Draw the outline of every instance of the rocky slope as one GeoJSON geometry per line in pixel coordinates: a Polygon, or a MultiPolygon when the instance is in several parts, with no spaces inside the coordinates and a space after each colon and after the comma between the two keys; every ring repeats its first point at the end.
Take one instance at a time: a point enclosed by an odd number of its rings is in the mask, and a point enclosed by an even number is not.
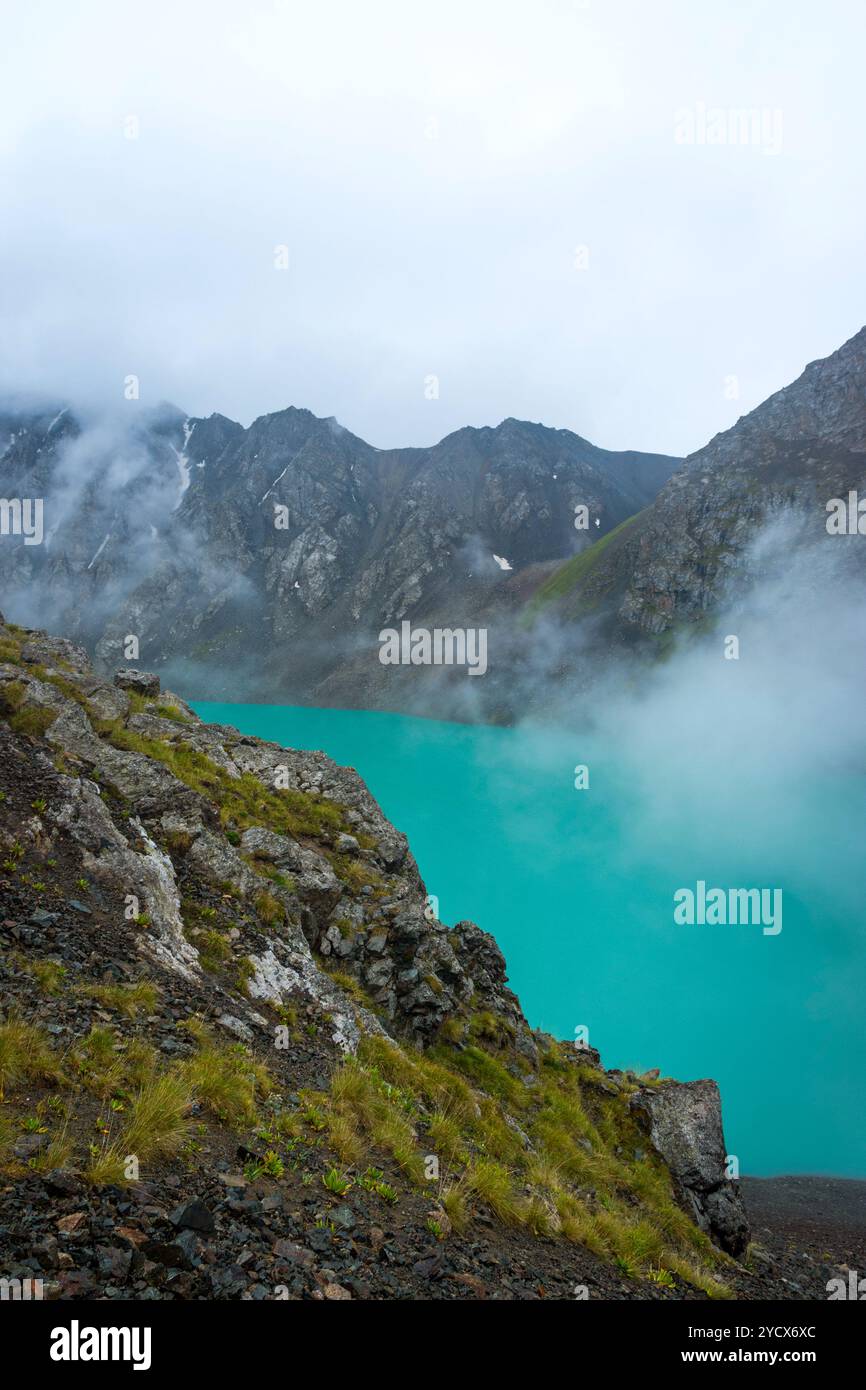
{"type": "Polygon", "coordinates": [[[788,525],[783,555],[776,554],[780,574],[794,576],[804,563],[817,568],[823,552],[844,560],[862,576],[863,548],[852,538],[827,535],[827,503],[854,490],[866,497],[866,327],[830,357],[810,364],[799,378],[685,460],[648,508],[585,554],[561,567],[536,590],[529,609],[565,624],[591,617],[596,627],[596,647],[636,647],[647,653],[665,649],[674,634],[695,627],[717,611],[722,600],[733,600],[761,573],[766,557],[755,544],[773,523],[788,525]]]}
{"type": "Polygon", "coordinates": [[[511,611],[537,568],[566,559],[588,538],[574,529],[575,506],[587,507],[592,536],[603,535],[649,502],[680,461],[658,455],[602,451],[570,432],[508,419],[496,428],[462,429],[428,449],[377,450],[336,423],[293,408],[260,418],[247,429],[221,416],[190,420],[172,408],[146,412],[130,401],[126,416],[87,421],[70,409],[20,409],[0,415],[0,438],[7,441],[0,463],[4,496],[44,499],[45,543],[35,546],[9,535],[0,541],[0,596],[10,617],[51,627],[84,643],[106,671],[123,662],[127,635],[138,638],[140,660],[201,695],[357,704],[356,667],[361,662],[362,702],[404,708],[413,690],[398,690],[378,661],[380,630],[408,618],[423,624],[442,612],[448,627],[472,626],[474,615],[503,600],[511,611]]]}
{"type": "Polygon", "coordinates": [[[358,776],[319,753],[299,753],[199,722],[183,702],[137,670],[102,679],[71,642],[0,625],[0,1164],[0,1271],[6,1278],[41,1278],[51,1298],[654,1298],[815,1296],[831,1254],[792,1284],[783,1253],[745,1249],[749,1231],[736,1185],[727,1181],[718,1092],[712,1081],[685,1083],[603,1070],[597,1054],[531,1031],[508,984],[496,943],[472,924],[431,921],[423,883],[404,837],[386,821],[358,776]]]}

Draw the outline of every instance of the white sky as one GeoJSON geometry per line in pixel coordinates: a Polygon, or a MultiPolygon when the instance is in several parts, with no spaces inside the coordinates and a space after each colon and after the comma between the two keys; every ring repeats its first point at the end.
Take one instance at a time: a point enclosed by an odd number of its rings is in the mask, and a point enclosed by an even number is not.
{"type": "Polygon", "coordinates": [[[218,410],[243,421],[293,403],[332,416],[376,445],[428,444],[463,424],[494,424],[509,415],[570,428],[607,447],[687,453],[849,337],[866,322],[863,242],[866,7],[858,0],[522,0],[307,0],[148,0],[30,0],[4,12],[0,92],[0,387],[113,403],[128,372],[140,376],[143,400],[171,399],[194,415],[218,410]],[[676,143],[675,113],[698,105],[782,112],[782,148],[676,143]],[[274,247],[290,247],[289,271],[274,269],[274,247]],[[429,374],[439,376],[439,400],[424,397],[429,374]],[[137,141],[123,136],[129,115],[141,122],[137,141]],[[589,247],[587,269],[574,268],[577,246],[589,247]]]}

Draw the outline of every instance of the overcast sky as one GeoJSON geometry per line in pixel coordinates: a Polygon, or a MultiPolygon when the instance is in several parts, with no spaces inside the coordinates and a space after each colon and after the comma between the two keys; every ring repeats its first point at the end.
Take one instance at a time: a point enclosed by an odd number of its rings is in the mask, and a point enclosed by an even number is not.
{"type": "Polygon", "coordinates": [[[122,399],[124,377],[139,375],[142,401],[172,400],[193,415],[222,412],[243,422],[293,403],[332,416],[377,446],[430,443],[464,424],[493,424],[510,415],[572,429],[604,446],[688,453],[854,333],[866,321],[863,241],[866,8],[859,0],[546,0],[331,0],[154,0],[136,5],[114,0],[24,0],[4,10],[0,92],[0,387],[97,402],[122,399]],[[741,109],[762,114],[747,143],[717,143],[718,115],[741,109]],[[274,266],[280,246],[288,247],[288,270],[274,266]]]}

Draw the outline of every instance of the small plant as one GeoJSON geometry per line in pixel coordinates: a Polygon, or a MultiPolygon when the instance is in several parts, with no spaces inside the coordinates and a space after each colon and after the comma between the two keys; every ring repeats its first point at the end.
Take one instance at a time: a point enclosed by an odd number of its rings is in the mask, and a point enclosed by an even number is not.
{"type": "Polygon", "coordinates": [[[316,1131],[319,1132],[326,1128],[326,1118],[322,1109],[318,1106],[314,1104],[309,1104],[301,1113],[301,1119],[308,1125],[316,1131]]]}
{"type": "Polygon", "coordinates": [[[349,1190],[353,1184],[352,1179],[345,1175],[340,1174],[336,1168],[331,1168],[327,1173],[322,1175],[322,1180],[323,1184],[327,1190],[339,1196],[344,1196],[349,1190]]]}
{"type": "Polygon", "coordinates": [[[64,1125],[51,1139],[46,1148],[28,1160],[28,1167],[35,1172],[43,1173],[67,1166],[72,1156],[73,1150],[73,1143],[64,1125]]]}
{"type": "Polygon", "coordinates": [[[252,1181],[262,1175],[278,1179],[284,1177],[285,1167],[283,1160],[275,1150],[271,1149],[267,1151],[260,1162],[252,1161],[245,1169],[245,1176],[252,1181]]]}
{"type": "Polygon", "coordinates": [[[444,1235],[443,1228],[435,1218],[429,1217],[425,1224],[426,1230],[438,1240],[444,1240],[444,1235]]]}
{"type": "Polygon", "coordinates": [[[33,810],[40,814],[46,810],[48,805],[47,800],[43,797],[37,797],[31,804],[33,810]]]}
{"type": "Polygon", "coordinates": [[[263,1172],[265,1177],[280,1177],[284,1176],[285,1170],[285,1164],[282,1160],[277,1151],[270,1149],[264,1156],[263,1161],[261,1161],[261,1172],[263,1172]]]}
{"type": "Polygon", "coordinates": [[[375,1183],[372,1190],[383,1200],[390,1204],[395,1204],[398,1199],[397,1192],[391,1185],[384,1181],[380,1181],[375,1183]]]}
{"type": "Polygon", "coordinates": [[[20,1118],[19,1125],[22,1131],[30,1133],[43,1133],[47,1132],[47,1126],[44,1125],[40,1117],[35,1115],[30,1115],[20,1118]]]}

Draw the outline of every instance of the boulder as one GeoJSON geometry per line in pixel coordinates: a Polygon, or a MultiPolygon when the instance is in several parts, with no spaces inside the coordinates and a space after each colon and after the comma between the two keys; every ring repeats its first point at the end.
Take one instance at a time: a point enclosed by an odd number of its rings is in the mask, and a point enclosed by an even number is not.
{"type": "Polygon", "coordinates": [[[723,1249],[733,1255],[740,1255],[749,1241],[750,1231],[737,1184],[726,1177],[727,1156],[723,1133],[719,1090],[715,1081],[705,1079],[686,1083],[668,1082],[657,1089],[644,1088],[631,1098],[630,1107],[638,1122],[671,1172],[678,1200],[699,1226],[723,1249]]]}
{"type": "Polygon", "coordinates": [[[160,679],[158,675],[141,671],[131,668],[121,668],[114,673],[114,685],[121,689],[137,693],[144,697],[152,698],[160,694],[160,679]]]}

